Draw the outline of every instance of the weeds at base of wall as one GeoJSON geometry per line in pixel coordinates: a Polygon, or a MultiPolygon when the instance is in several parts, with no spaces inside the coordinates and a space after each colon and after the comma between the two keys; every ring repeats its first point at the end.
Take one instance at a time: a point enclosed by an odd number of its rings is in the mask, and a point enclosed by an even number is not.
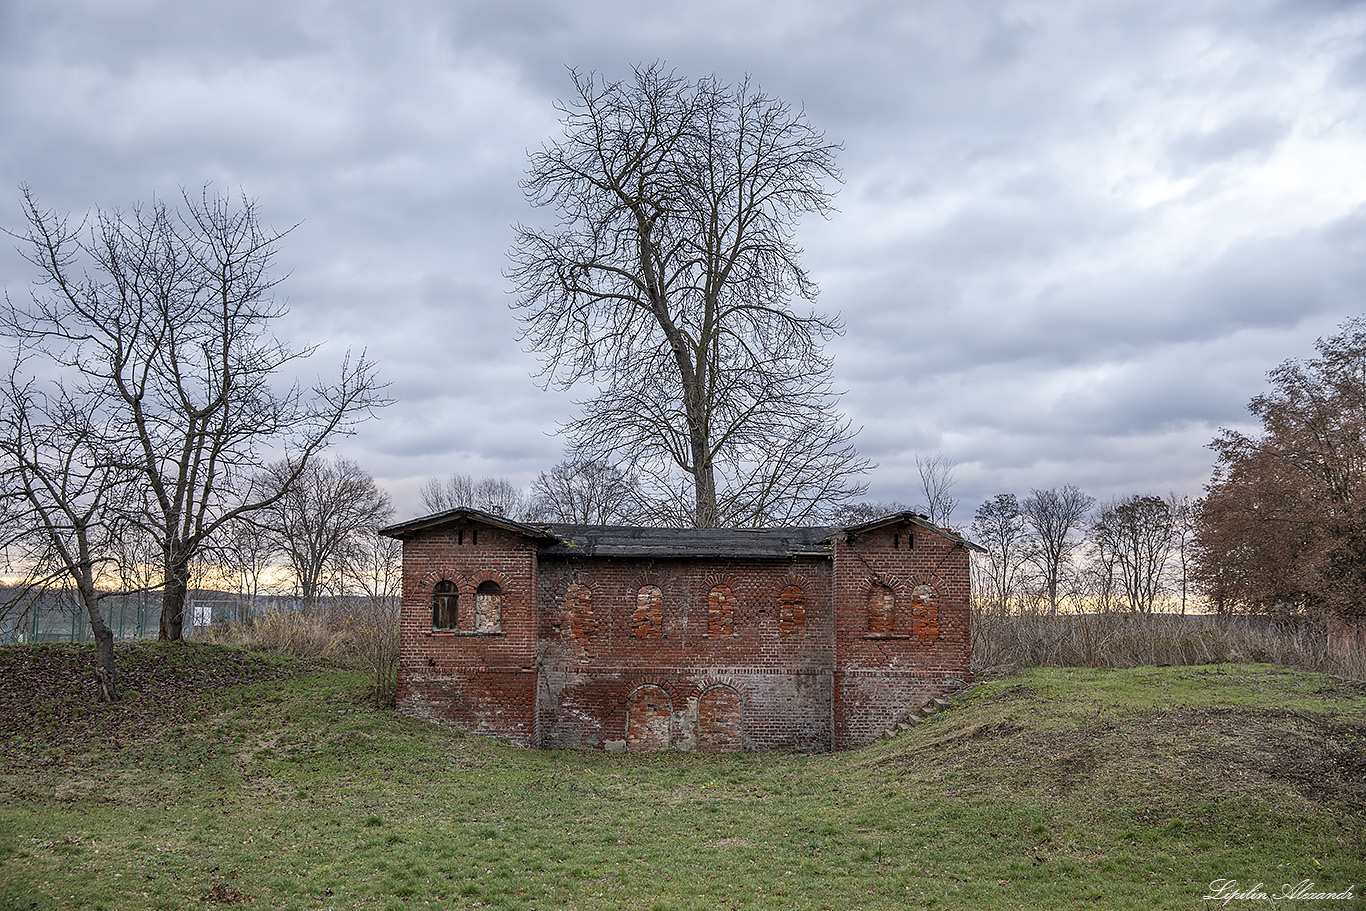
{"type": "Polygon", "coordinates": [[[1329,649],[1327,631],[1320,626],[1308,623],[1295,627],[1274,624],[1259,618],[1116,613],[1082,614],[1002,613],[998,611],[973,609],[971,665],[977,677],[1002,676],[1027,667],[1127,668],[1143,665],[1180,666],[1232,662],[1271,663],[1366,680],[1366,653],[1335,653],[1329,649]]]}

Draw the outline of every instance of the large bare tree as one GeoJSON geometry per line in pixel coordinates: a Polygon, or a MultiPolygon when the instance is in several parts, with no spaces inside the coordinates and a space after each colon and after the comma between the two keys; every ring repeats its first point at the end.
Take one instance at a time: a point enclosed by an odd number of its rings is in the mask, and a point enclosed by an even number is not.
{"type": "Polygon", "coordinates": [[[1021,591],[1028,556],[1026,526],[1019,502],[1014,494],[998,494],[981,503],[970,526],[974,540],[986,549],[984,574],[987,585],[987,599],[994,604],[1001,613],[1007,613],[1021,591]]]}
{"type": "Polygon", "coordinates": [[[161,551],[163,595],[160,636],[180,639],[192,563],[225,523],[272,504],[280,491],[253,498],[246,480],[261,467],[266,449],[282,452],[301,474],[327,442],[384,403],[374,366],[363,356],[344,359],[336,380],[318,382],[309,390],[282,381],[282,372],[299,368],[314,348],[295,349],[271,335],[271,326],[286,310],[272,295],[279,281],[273,266],[282,235],[263,226],[253,200],[221,196],[206,187],[197,198],[182,192],[183,205],[173,208],[160,200],[127,212],[97,210],[79,225],[40,205],[26,188],[23,197],[29,227],[18,236],[39,276],[27,301],[6,300],[4,331],[28,352],[33,369],[59,378],[68,394],[90,411],[109,412],[132,438],[138,509],[128,515],[154,537],[161,551]]]}
{"type": "Polygon", "coordinates": [[[868,467],[852,448],[849,424],[839,417],[822,343],[841,330],[838,319],[794,310],[793,298],[815,299],[816,286],[801,264],[793,228],[802,215],[829,213],[837,148],[803,114],[746,82],[729,86],[712,77],[689,81],[657,65],[636,68],[630,80],[610,81],[591,74],[573,73],[574,97],[562,105],[564,136],[532,155],[524,188],[532,205],[552,210],[558,219],[552,228],[521,226],[510,257],[524,339],[542,353],[546,383],[564,388],[587,382],[597,390],[568,428],[571,457],[610,460],[636,475],[651,496],[653,522],[697,526],[774,524],[821,516],[863,491],[856,478],[868,467]]]}

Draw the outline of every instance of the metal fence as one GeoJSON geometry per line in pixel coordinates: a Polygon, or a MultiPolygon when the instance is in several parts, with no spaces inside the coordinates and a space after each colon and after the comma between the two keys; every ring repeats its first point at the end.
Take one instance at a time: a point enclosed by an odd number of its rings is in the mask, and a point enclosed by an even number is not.
{"type": "MultiPolygon", "coordinates": [[[[49,594],[0,619],[0,643],[37,643],[46,642],[81,643],[93,641],[93,635],[87,614],[74,595],[49,594]]],[[[212,625],[247,620],[271,611],[284,612],[298,611],[298,599],[286,597],[270,597],[251,600],[216,592],[188,598],[182,633],[185,639],[193,638],[195,631],[212,625]]],[[[160,632],[161,592],[152,591],[106,598],[101,602],[104,618],[118,640],[156,638],[160,632]]]]}

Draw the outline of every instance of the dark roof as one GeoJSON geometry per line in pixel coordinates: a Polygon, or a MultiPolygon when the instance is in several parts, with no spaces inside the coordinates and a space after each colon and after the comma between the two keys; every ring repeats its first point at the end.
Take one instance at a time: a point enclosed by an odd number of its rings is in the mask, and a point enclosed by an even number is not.
{"type": "Polygon", "coordinates": [[[895,524],[911,524],[933,532],[951,541],[984,553],[985,549],[953,532],[935,525],[925,515],[906,511],[886,515],[859,524],[845,527],[839,530],[846,538],[853,538],[864,533],[895,524]]]}
{"type": "Polygon", "coordinates": [[[536,540],[543,556],[686,557],[749,558],[785,558],[793,556],[824,556],[830,554],[830,543],[837,538],[848,539],[890,525],[914,525],[936,533],[949,540],[980,551],[981,547],[933,524],[924,516],[910,511],[892,514],[848,527],[815,526],[756,529],[719,528],[711,529],[524,523],[465,506],[382,528],[379,534],[402,539],[418,532],[459,520],[476,521],[536,540]]]}
{"type": "Polygon", "coordinates": [[[559,540],[541,544],[539,550],[542,556],[685,557],[752,558],[783,558],[801,555],[828,556],[830,534],[838,529],[823,527],[800,527],[757,529],[699,529],[551,524],[545,527],[559,540]]]}
{"type": "Polygon", "coordinates": [[[528,524],[507,519],[502,516],[469,507],[457,507],[457,508],[399,523],[380,529],[378,533],[385,536],[402,539],[426,529],[446,524],[461,519],[478,522],[535,539],[546,538],[549,534],[545,525],[528,524]]]}

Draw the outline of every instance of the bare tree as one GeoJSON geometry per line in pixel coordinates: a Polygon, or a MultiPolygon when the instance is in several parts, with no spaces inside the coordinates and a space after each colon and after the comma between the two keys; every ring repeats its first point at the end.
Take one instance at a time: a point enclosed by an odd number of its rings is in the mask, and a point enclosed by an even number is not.
{"type": "Polygon", "coordinates": [[[1034,489],[1021,505],[1021,512],[1029,529],[1031,540],[1030,555],[1038,570],[1051,611],[1056,613],[1060,597],[1060,590],[1073,553],[1083,543],[1078,533],[1084,531],[1085,519],[1096,501],[1071,484],[1060,488],[1034,489]]]}
{"type": "Polygon", "coordinates": [[[957,460],[948,457],[940,450],[930,455],[922,457],[918,452],[915,457],[916,464],[921,481],[921,488],[926,500],[926,510],[931,522],[940,527],[948,528],[953,512],[957,505],[957,500],[951,493],[957,482],[956,475],[957,460]]]}
{"type": "Polygon", "coordinates": [[[108,431],[103,411],[90,411],[58,385],[50,395],[38,390],[34,382],[22,383],[13,374],[0,396],[0,481],[6,493],[5,552],[17,551],[27,577],[14,593],[14,601],[57,589],[74,592],[89,621],[97,647],[96,676],[98,694],[105,702],[118,700],[112,631],[105,620],[102,604],[113,592],[98,583],[118,562],[117,544],[125,521],[120,501],[127,493],[126,437],[108,431]]]}
{"type": "Polygon", "coordinates": [[[637,479],[628,472],[602,461],[580,460],[563,461],[548,472],[542,472],[531,486],[531,514],[535,520],[593,525],[632,524],[639,519],[641,495],[637,479]]]}
{"type": "Polygon", "coordinates": [[[1275,615],[1330,614],[1342,631],[1366,629],[1366,316],[1345,321],[1334,335],[1316,342],[1316,358],[1286,361],[1268,374],[1270,389],[1249,402],[1249,412],[1262,426],[1256,435],[1224,430],[1211,445],[1219,460],[1200,507],[1195,538],[1196,574],[1202,587],[1224,610],[1254,610],[1275,615]]]}
{"type": "Polygon", "coordinates": [[[1178,495],[1174,491],[1169,493],[1167,502],[1172,521],[1172,556],[1174,563],[1172,568],[1176,575],[1174,582],[1179,593],[1182,617],[1187,613],[1193,544],[1195,513],[1194,505],[1188,496],[1178,495]]]}
{"type": "Polygon", "coordinates": [[[1125,498],[1113,501],[1102,508],[1092,524],[1092,537],[1103,559],[1116,569],[1130,610],[1141,613],[1152,613],[1166,583],[1166,572],[1172,549],[1173,521],[1169,505],[1161,497],[1132,495],[1125,498]]]}
{"type": "Polygon", "coordinates": [[[419,494],[424,508],[430,513],[438,513],[464,506],[468,507],[474,505],[474,482],[468,474],[453,473],[445,480],[435,477],[427,479],[419,488],[419,494]]]}
{"type": "Polygon", "coordinates": [[[279,280],[271,272],[282,235],[262,227],[254,201],[217,196],[206,187],[198,200],[182,193],[183,207],[173,212],[162,200],[126,213],[98,211],[79,226],[40,206],[27,189],[23,195],[29,228],[19,236],[40,276],[29,301],[21,306],[8,299],[3,318],[5,332],[40,358],[42,371],[63,375],[68,392],[89,410],[117,411],[120,425],[133,434],[140,525],[155,537],[161,551],[163,595],[160,636],[180,639],[191,564],[225,523],[273,504],[277,491],[255,499],[247,494],[247,477],[261,466],[264,447],[283,450],[294,469],[302,473],[328,441],[385,403],[371,362],[347,357],[335,382],[318,382],[308,393],[298,386],[278,389],[279,374],[311,355],[314,349],[295,350],[268,334],[271,324],[286,312],[271,295],[279,280]]]}
{"type": "Polygon", "coordinates": [[[989,598],[994,601],[1001,612],[1005,613],[1019,594],[1023,572],[1028,557],[1025,519],[1017,499],[1014,494],[998,494],[982,503],[977,510],[971,528],[974,540],[986,548],[986,580],[989,586],[989,598]]]}
{"type": "Polygon", "coordinates": [[[878,502],[862,501],[855,503],[845,503],[830,516],[830,520],[837,525],[844,526],[855,525],[874,520],[884,516],[904,512],[920,513],[920,510],[899,501],[884,501],[878,502]]]}
{"type": "Polygon", "coordinates": [[[469,474],[452,473],[447,479],[430,478],[420,486],[419,493],[424,506],[431,514],[461,507],[470,507],[514,519],[527,518],[531,507],[528,499],[521,490],[504,478],[484,477],[476,481],[469,474]]]}
{"type": "Polygon", "coordinates": [[[542,353],[546,384],[567,388],[586,381],[599,390],[568,428],[571,457],[605,458],[637,476],[653,500],[653,522],[698,526],[771,524],[819,517],[863,492],[856,479],[869,466],[852,448],[849,424],[838,416],[822,343],[841,330],[837,319],[794,311],[792,297],[814,298],[817,288],[800,264],[792,229],[801,215],[829,213],[837,148],[804,115],[748,84],[724,85],[714,77],[689,82],[657,65],[636,69],[632,81],[610,81],[574,72],[575,99],[562,106],[564,138],[532,155],[524,190],[532,204],[556,210],[556,228],[519,227],[509,277],[516,283],[523,338],[542,353]]]}
{"type": "Polygon", "coordinates": [[[275,463],[265,471],[259,485],[265,494],[280,490],[270,507],[256,515],[289,563],[299,596],[307,607],[315,607],[329,577],[340,580],[358,534],[378,527],[392,512],[389,497],[368,473],[351,461],[337,458],[313,460],[301,473],[289,461],[275,463]]]}

